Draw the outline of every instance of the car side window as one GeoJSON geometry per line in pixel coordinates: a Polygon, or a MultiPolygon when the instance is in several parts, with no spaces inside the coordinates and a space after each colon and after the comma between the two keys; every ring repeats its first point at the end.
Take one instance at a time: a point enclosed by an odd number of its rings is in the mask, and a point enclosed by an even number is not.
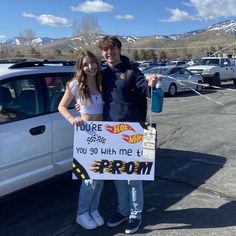
{"type": "Polygon", "coordinates": [[[183,75],[185,74],[184,70],[182,69],[181,68],[178,72],[178,74],[183,75]]]}
{"type": "Polygon", "coordinates": [[[26,118],[31,117],[40,113],[38,96],[35,81],[32,79],[13,79],[1,84],[0,85],[0,123],[13,121],[26,118]]]}
{"type": "Polygon", "coordinates": [[[176,66],[177,64],[177,66],[180,65],[184,65],[186,63],[182,61],[178,61],[180,62],[177,62],[176,66]]]}
{"type": "Polygon", "coordinates": [[[188,70],[184,69],[182,70],[182,74],[186,75],[190,75],[190,72],[188,70]]]}
{"type": "Polygon", "coordinates": [[[225,62],[225,60],[223,58],[220,62],[220,66],[223,67],[225,62]]]}
{"type": "MultiPolygon", "coordinates": [[[[57,112],[58,110],[58,106],[63,96],[66,89],[66,83],[72,78],[72,74],[63,74],[59,75],[53,75],[45,76],[44,78],[47,90],[48,96],[48,111],[51,112],[57,112]]],[[[73,100],[69,107],[70,108],[74,108],[75,102],[73,100]]]]}
{"type": "Polygon", "coordinates": [[[170,73],[170,75],[174,74],[178,74],[178,68],[172,68],[170,71],[169,75],[170,73]]]}
{"type": "MultiPolygon", "coordinates": [[[[58,74],[53,74],[30,75],[10,78],[0,83],[0,124],[10,122],[48,113],[49,112],[58,112],[58,106],[61,99],[64,93],[66,88],[66,84],[72,77],[74,73],[64,73],[58,74]],[[43,80],[45,85],[46,86],[41,87],[43,80]],[[46,87],[46,92],[44,88],[46,87]]],[[[69,108],[74,108],[75,102],[76,101],[72,101],[69,108]]]]}
{"type": "Polygon", "coordinates": [[[226,66],[230,66],[231,64],[230,60],[227,58],[226,57],[224,64],[226,66]]]}

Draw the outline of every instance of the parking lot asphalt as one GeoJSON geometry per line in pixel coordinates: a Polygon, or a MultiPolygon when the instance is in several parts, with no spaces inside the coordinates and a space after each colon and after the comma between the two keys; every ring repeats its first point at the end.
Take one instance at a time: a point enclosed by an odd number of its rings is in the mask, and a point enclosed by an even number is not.
{"type": "MultiPolygon", "coordinates": [[[[164,102],[164,111],[159,114],[152,114],[152,120],[157,123],[158,137],[158,148],[156,154],[156,168],[155,181],[144,181],[144,195],[145,201],[142,224],[139,231],[133,235],[158,236],[200,236],[204,235],[213,236],[236,236],[236,122],[236,87],[226,84],[220,89],[213,89],[207,88],[203,91],[201,96],[190,93],[184,93],[175,97],[165,97],[164,102]],[[218,101],[224,105],[219,105],[218,101]]],[[[115,228],[101,227],[91,231],[85,230],[78,226],[75,222],[79,184],[71,180],[71,175],[55,182],[26,190],[14,197],[1,203],[0,220],[0,236],[20,235],[77,236],[124,236],[124,224],[115,228]]],[[[100,212],[107,221],[115,211],[117,201],[113,181],[106,181],[101,200],[100,212]]]]}

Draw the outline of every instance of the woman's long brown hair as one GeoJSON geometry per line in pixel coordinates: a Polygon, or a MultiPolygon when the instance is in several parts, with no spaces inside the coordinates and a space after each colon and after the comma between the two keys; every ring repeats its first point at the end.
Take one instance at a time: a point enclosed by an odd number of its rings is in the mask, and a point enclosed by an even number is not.
{"type": "Polygon", "coordinates": [[[86,51],[82,51],[78,57],[76,63],[76,72],[73,78],[74,79],[78,81],[79,91],[78,89],[78,94],[83,102],[86,103],[90,103],[91,101],[91,96],[87,83],[87,79],[86,75],[83,70],[83,58],[86,56],[90,57],[97,65],[97,71],[98,69],[96,76],[96,86],[100,94],[101,92],[102,94],[102,75],[100,63],[96,56],[90,51],[88,50],[84,50],[86,51]]]}

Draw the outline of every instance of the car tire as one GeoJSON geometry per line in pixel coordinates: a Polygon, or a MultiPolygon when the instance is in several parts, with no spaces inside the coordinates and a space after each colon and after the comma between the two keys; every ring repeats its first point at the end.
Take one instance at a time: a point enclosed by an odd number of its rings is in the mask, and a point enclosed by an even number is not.
{"type": "Polygon", "coordinates": [[[221,86],[221,82],[220,77],[221,76],[217,75],[214,77],[213,78],[211,82],[210,86],[215,86],[220,87],[221,86]]]}
{"type": "Polygon", "coordinates": [[[177,92],[177,88],[176,84],[172,83],[172,85],[171,83],[168,90],[168,94],[172,97],[175,96],[177,92]]]}
{"type": "Polygon", "coordinates": [[[236,87],[236,79],[235,80],[234,78],[233,83],[236,87]]]}
{"type": "Polygon", "coordinates": [[[199,92],[202,91],[203,88],[202,81],[198,81],[197,83],[196,90],[197,91],[199,92]]]}

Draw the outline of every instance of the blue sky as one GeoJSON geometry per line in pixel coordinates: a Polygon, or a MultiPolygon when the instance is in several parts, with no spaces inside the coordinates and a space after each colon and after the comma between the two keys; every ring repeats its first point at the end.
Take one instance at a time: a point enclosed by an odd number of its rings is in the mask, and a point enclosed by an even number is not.
{"type": "Polygon", "coordinates": [[[49,37],[54,38],[71,37],[73,33],[73,21],[79,21],[86,16],[91,16],[96,19],[100,27],[104,34],[144,36],[155,35],[167,35],[187,32],[207,27],[218,22],[229,19],[236,19],[236,0],[41,0],[37,1],[29,0],[9,0],[2,2],[0,10],[0,41],[18,36],[26,29],[31,29],[35,33],[37,37],[49,37]]]}

